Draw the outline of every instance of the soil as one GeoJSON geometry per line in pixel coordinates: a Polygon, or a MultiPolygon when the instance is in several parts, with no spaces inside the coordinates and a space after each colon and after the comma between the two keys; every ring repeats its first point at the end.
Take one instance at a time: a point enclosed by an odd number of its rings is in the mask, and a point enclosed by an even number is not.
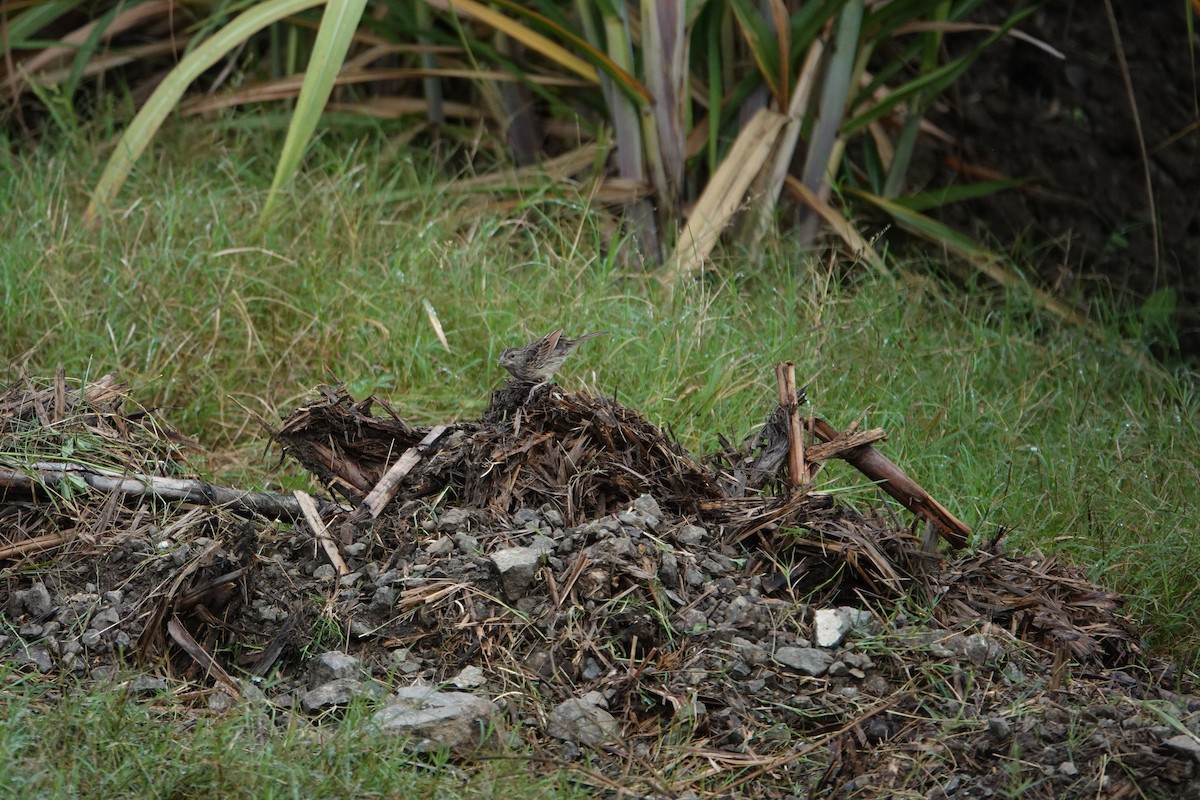
{"type": "MultiPolygon", "coordinates": [[[[1112,297],[1128,308],[1136,308],[1157,291],[1172,288],[1176,294],[1165,319],[1147,311],[1148,332],[1129,326],[1128,335],[1142,335],[1160,355],[1173,355],[1172,333],[1184,355],[1200,358],[1200,143],[1198,74],[1191,59],[1198,41],[1188,42],[1187,4],[1112,0],[1120,49],[1102,3],[1048,2],[1018,28],[1062,52],[1061,59],[1031,44],[1011,38],[1000,41],[974,64],[930,118],[955,138],[955,143],[927,151],[912,173],[916,182],[933,187],[981,180],[989,171],[1012,178],[1033,179],[1027,186],[942,209],[941,219],[983,241],[996,241],[1033,265],[1044,285],[1067,297],[1112,297]],[[1148,156],[1142,157],[1136,122],[1140,122],[1148,156]],[[1137,112],[1131,107],[1125,79],[1129,79],[1137,112]],[[1147,189],[1147,170],[1155,202],[1152,210],[1147,189]]],[[[1001,22],[1009,4],[984,4],[979,15],[994,23],[1001,22]]],[[[950,37],[947,46],[965,48],[970,37],[950,37]]]]}
{"type": "MultiPolygon", "coordinates": [[[[604,793],[662,797],[991,797],[1200,797],[1200,701],[1169,665],[1148,658],[1117,597],[1040,554],[1006,554],[996,541],[972,553],[936,548],[894,510],[857,510],[820,491],[819,471],[810,491],[791,491],[777,408],[762,433],[703,460],[689,454],[651,423],[611,400],[509,382],[480,419],[415,430],[382,403],[329,388],[285,419],[274,439],[350,504],[340,511],[328,500],[306,519],[281,497],[278,522],[262,517],[268,498],[218,507],[203,501],[213,493],[194,486],[184,504],[81,489],[98,474],[76,469],[71,493],[56,479],[57,502],[13,484],[0,499],[7,546],[0,553],[0,653],[20,672],[103,682],[135,670],[124,686],[136,698],[170,692],[217,716],[245,703],[261,710],[264,726],[337,725],[337,709],[359,697],[378,706],[374,719],[421,750],[448,749],[462,762],[498,749],[550,759],[604,793]],[[395,498],[372,490],[390,484],[395,498]]],[[[176,491],[186,478],[177,432],[135,404],[111,379],[75,389],[61,378],[56,385],[19,387],[0,399],[0,450],[30,453],[31,437],[50,455],[96,434],[135,472],[176,491]]],[[[842,432],[823,450],[810,446],[805,469],[818,470],[826,456],[860,460],[871,432],[842,432]]]]}

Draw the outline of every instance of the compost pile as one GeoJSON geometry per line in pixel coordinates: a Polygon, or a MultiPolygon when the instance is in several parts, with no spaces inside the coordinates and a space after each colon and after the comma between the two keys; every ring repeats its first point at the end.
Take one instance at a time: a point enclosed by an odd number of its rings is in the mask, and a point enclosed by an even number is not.
{"type": "Polygon", "coordinates": [[[138,670],[129,690],[199,698],[216,715],[253,696],[272,723],[336,724],[336,710],[352,702],[373,702],[375,723],[425,751],[529,753],[578,770],[579,780],[605,791],[650,796],[991,796],[1021,781],[1030,797],[1200,796],[1200,700],[1182,692],[1172,667],[1146,658],[1134,625],[1119,613],[1120,599],[1052,558],[1005,554],[997,540],[963,551],[964,526],[878,451],[883,431],[838,430],[787,405],[774,407],[757,433],[704,458],[689,453],[656,425],[611,399],[512,382],[497,390],[480,419],[417,429],[379,398],[358,399],[329,386],[269,431],[285,457],[299,462],[328,492],[327,498],[243,492],[198,481],[185,456],[195,445],[134,401],[112,376],[88,384],[59,377],[47,382],[22,381],[0,395],[0,612],[5,615],[0,654],[22,670],[103,680],[138,670]],[[823,466],[836,458],[886,481],[905,507],[855,508],[821,491],[823,466]]]}

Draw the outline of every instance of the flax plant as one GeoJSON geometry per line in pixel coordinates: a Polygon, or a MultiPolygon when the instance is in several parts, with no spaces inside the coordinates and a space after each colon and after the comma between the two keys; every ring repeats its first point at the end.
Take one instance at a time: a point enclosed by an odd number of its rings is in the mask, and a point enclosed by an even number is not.
{"type": "MultiPolygon", "coordinates": [[[[95,12],[78,0],[34,0],[5,10],[5,66],[1,88],[11,116],[20,117],[31,96],[63,98],[67,111],[85,84],[118,75],[137,105],[92,193],[86,216],[93,220],[114,207],[125,179],[173,113],[192,116],[252,103],[291,101],[290,120],[263,215],[275,213],[281,190],[294,176],[326,111],[350,112],[407,126],[406,141],[425,131],[460,143],[469,154],[489,156],[474,168],[527,167],[535,172],[512,172],[509,187],[568,154],[576,169],[558,174],[562,180],[592,182],[603,205],[625,220],[625,228],[645,264],[668,264],[667,285],[709,264],[712,251],[729,230],[753,247],[783,200],[796,201],[809,234],[831,217],[831,188],[848,180],[873,209],[905,208],[907,166],[929,125],[924,114],[984,49],[1012,31],[1024,12],[1017,11],[1002,25],[989,27],[966,22],[981,0],[594,0],[421,0],[266,0],[196,7],[170,0],[102,1],[95,12]],[[948,36],[972,36],[975,45],[951,58],[944,43],[948,36]],[[863,164],[845,160],[850,152],[868,154],[863,164]],[[295,62],[303,75],[282,73],[295,62]]],[[[848,225],[832,228],[854,249],[865,241],[848,225]]],[[[977,187],[976,193],[1007,188],[1003,181],[977,187]]]]}

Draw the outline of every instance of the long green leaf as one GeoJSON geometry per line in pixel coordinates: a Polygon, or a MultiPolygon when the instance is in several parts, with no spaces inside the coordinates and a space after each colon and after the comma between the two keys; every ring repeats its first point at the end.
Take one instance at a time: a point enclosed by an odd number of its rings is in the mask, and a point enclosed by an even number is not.
{"type": "Polygon", "coordinates": [[[32,7],[8,23],[6,46],[11,49],[39,49],[31,46],[27,39],[76,7],[85,4],[79,0],[53,0],[49,2],[41,3],[32,7]]]}
{"type": "Polygon", "coordinates": [[[264,217],[270,213],[282,187],[294,174],[306,149],[331,93],[335,79],[343,64],[366,5],[366,0],[329,0],[324,13],[297,101],[294,113],[263,211],[264,217]]]}
{"type": "Polygon", "coordinates": [[[165,78],[135,117],[120,139],[95,188],[85,214],[85,220],[90,220],[109,205],[125,181],[136,159],[142,154],[169,114],[176,106],[189,84],[243,41],[272,23],[321,4],[325,0],[267,0],[244,12],[182,60],[165,78]]]}

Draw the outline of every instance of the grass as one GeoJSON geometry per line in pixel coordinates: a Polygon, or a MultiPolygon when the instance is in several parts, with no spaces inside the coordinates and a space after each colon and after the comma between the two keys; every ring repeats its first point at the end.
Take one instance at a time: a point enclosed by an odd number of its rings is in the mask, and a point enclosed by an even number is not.
{"type": "MultiPolygon", "coordinates": [[[[79,143],[33,150],[12,161],[0,193],[7,243],[0,253],[0,336],[8,362],[0,380],[64,368],[73,377],[118,371],[142,402],[159,404],[171,422],[211,451],[200,466],[218,481],[250,487],[303,484],[303,475],[275,471],[246,408],[270,418],[295,406],[311,387],[336,375],[358,395],[376,391],[417,424],[477,414],[503,376],[495,361],[501,349],[563,325],[570,335],[607,328],[611,336],[588,342],[568,363],[562,383],[614,394],[700,451],[715,447],[718,433],[739,438],[765,417],[774,399],[773,363],[791,358],[817,412],[841,427],[859,417],[890,432],[883,450],[984,538],[1009,527],[1011,547],[1044,550],[1083,565],[1094,579],[1122,593],[1156,651],[1198,666],[1200,407],[1194,374],[1168,378],[988,287],[900,286],[777,240],[760,259],[730,257],[704,280],[682,286],[668,300],[652,276],[621,266],[606,217],[581,198],[546,189],[506,207],[434,192],[434,168],[407,151],[330,139],[321,145],[270,225],[258,220],[271,178],[273,144],[249,137],[180,129],[171,145],[144,161],[123,195],[128,205],[94,231],[79,222],[102,156],[79,143]],[[436,311],[450,348],[439,343],[427,307],[436,311]]],[[[275,740],[254,741],[244,721],[219,735],[199,721],[183,747],[135,705],[104,695],[43,711],[36,693],[18,692],[1,735],[10,780],[23,780],[30,796],[95,784],[97,796],[127,793],[140,778],[120,772],[168,762],[171,780],[202,780],[197,796],[220,794],[271,762],[254,796],[372,794],[349,781],[357,770],[385,769],[386,756],[333,747],[340,784],[319,784],[306,744],[293,764],[275,740]],[[69,761],[61,783],[43,774],[51,750],[10,722],[34,716],[47,720],[47,731],[79,725],[99,750],[69,761]],[[113,740],[140,742],[148,752],[96,783],[103,747],[89,719],[118,715],[113,740]]],[[[840,490],[861,486],[861,475],[834,465],[823,474],[840,490]]],[[[850,493],[874,505],[875,491],[864,486],[850,493]]]]}
{"type": "Polygon", "coordinates": [[[18,675],[0,674],[5,691],[0,722],[0,781],[7,797],[270,798],[388,797],[467,798],[567,798],[587,796],[556,774],[538,774],[524,759],[500,757],[487,760],[468,774],[447,764],[445,753],[415,760],[396,737],[375,731],[365,724],[370,709],[352,705],[341,724],[314,728],[307,722],[272,715],[251,703],[222,716],[196,716],[169,694],[142,700],[116,686],[83,689],[62,683],[54,688],[63,695],[49,698],[46,687],[22,682],[18,675]]]}

